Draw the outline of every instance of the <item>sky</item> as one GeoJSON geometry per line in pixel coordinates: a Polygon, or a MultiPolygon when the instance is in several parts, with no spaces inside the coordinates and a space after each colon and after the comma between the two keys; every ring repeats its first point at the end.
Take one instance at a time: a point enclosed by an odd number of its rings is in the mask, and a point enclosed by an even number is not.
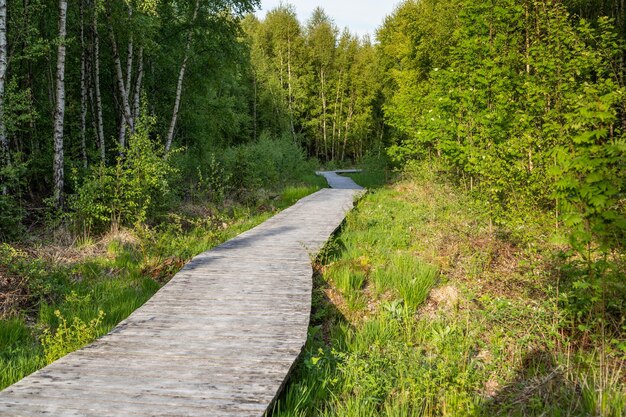
{"type": "Polygon", "coordinates": [[[283,3],[284,4],[289,3],[295,6],[299,20],[304,23],[311,15],[313,10],[318,6],[322,7],[325,11],[335,22],[342,29],[347,26],[352,33],[363,35],[369,33],[374,40],[376,30],[383,22],[384,18],[392,12],[400,0],[287,0],[261,0],[261,10],[256,13],[259,18],[263,18],[268,11],[283,3]]]}

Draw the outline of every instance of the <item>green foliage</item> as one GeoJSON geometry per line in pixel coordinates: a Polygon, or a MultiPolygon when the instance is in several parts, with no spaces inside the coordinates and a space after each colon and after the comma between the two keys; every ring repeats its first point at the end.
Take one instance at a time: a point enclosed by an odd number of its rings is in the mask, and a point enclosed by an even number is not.
{"type": "Polygon", "coordinates": [[[206,178],[203,177],[202,172],[198,167],[198,189],[201,194],[208,195],[211,201],[216,202],[221,202],[225,198],[227,186],[230,178],[226,173],[220,162],[216,159],[214,154],[211,154],[207,167],[207,174],[206,178]]]}
{"type": "Polygon", "coordinates": [[[45,362],[41,354],[41,349],[32,333],[23,320],[17,319],[0,320],[0,387],[6,387],[29,374],[44,366],[45,362]]]}
{"type": "Polygon", "coordinates": [[[377,269],[372,278],[377,291],[381,293],[389,289],[394,289],[399,297],[403,300],[405,306],[412,312],[425,301],[430,290],[436,283],[438,272],[437,270],[412,256],[405,254],[391,255],[384,267],[377,269]]]}
{"type": "Polygon", "coordinates": [[[35,258],[4,243],[0,248],[0,269],[12,285],[11,291],[20,295],[13,307],[6,304],[10,299],[3,299],[3,315],[0,319],[0,386],[5,387],[40,368],[55,359],[78,348],[105,333],[147,300],[158,288],[150,278],[140,279],[140,265],[123,264],[116,259],[111,260],[98,257],[70,264],[60,264],[39,258],[35,258]],[[113,270],[123,271],[116,275],[112,275],[113,270]],[[107,311],[106,317],[101,311],[107,311]]]}
{"type": "MultiPolygon", "coordinates": [[[[575,182],[565,172],[575,168],[570,164],[553,176],[553,169],[580,152],[594,152],[595,157],[577,155],[578,166],[595,159],[596,165],[586,170],[605,177],[599,164],[621,165],[624,157],[619,147],[623,140],[617,117],[624,101],[609,57],[622,48],[609,21],[603,20],[595,28],[582,19],[575,25],[564,7],[558,3],[528,2],[505,0],[492,3],[466,1],[462,5],[450,0],[443,3],[407,2],[389,19],[381,30],[380,51],[387,66],[386,73],[395,87],[389,91],[385,112],[389,123],[403,135],[389,153],[398,160],[441,157],[451,174],[489,205],[494,221],[506,221],[536,209],[555,209],[554,191],[565,186],[559,203],[570,204],[566,201],[575,182]],[[422,33],[440,33],[433,26],[452,25],[443,37],[425,40],[422,33]],[[604,140],[596,140],[597,149],[585,151],[587,139],[597,135],[603,135],[604,140]],[[414,22],[407,21],[412,15],[423,16],[414,22]],[[450,51],[445,57],[440,54],[441,49],[450,51]],[[546,13],[538,12],[545,6],[546,13]]],[[[605,180],[612,181],[624,173],[614,170],[605,180]]],[[[618,200],[620,191],[609,191],[618,200]]]]}
{"type": "Polygon", "coordinates": [[[8,240],[17,238],[22,234],[23,230],[22,220],[25,214],[20,198],[21,190],[23,186],[22,181],[26,170],[27,164],[20,161],[20,154],[15,154],[9,165],[4,164],[0,165],[0,240],[8,240]]]}
{"type": "Polygon", "coordinates": [[[370,153],[368,153],[362,160],[358,167],[362,172],[346,174],[355,180],[356,183],[368,189],[378,188],[386,184],[391,180],[393,176],[391,171],[392,167],[388,157],[383,153],[379,155],[370,153]]]}
{"type": "Polygon", "coordinates": [[[0,265],[9,276],[19,277],[23,280],[27,298],[23,302],[22,309],[32,308],[42,302],[53,301],[55,296],[61,292],[64,287],[68,284],[69,279],[63,272],[50,267],[47,263],[40,259],[30,259],[24,251],[17,249],[3,242],[0,246],[0,265]]]}
{"type": "Polygon", "coordinates": [[[164,156],[163,149],[150,138],[150,132],[154,125],[155,119],[144,114],[136,127],[136,131],[128,140],[128,146],[118,157],[114,166],[99,165],[93,168],[91,173],[77,188],[77,192],[70,200],[70,206],[75,212],[75,216],[87,230],[101,230],[108,225],[115,229],[121,226],[143,223],[150,215],[154,215],[167,198],[169,191],[168,178],[174,170],[164,156]]]}
{"type": "MultiPolygon", "coordinates": [[[[572,230],[570,242],[577,251],[586,254],[590,245],[599,245],[599,249],[604,251],[621,246],[626,238],[626,213],[624,196],[626,192],[626,186],[623,180],[626,176],[626,171],[623,163],[626,159],[626,138],[609,139],[606,129],[585,132],[573,139],[577,146],[571,150],[562,146],[555,149],[555,157],[557,164],[553,172],[558,179],[554,196],[561,202],[560,207],[564,224],[572,230]]],[[[593,103],[602,106],[601,102],[593,103]]]]}
{"type": "Polygon", "coordinates": [[[53,335],[49,329],[45,329],[41,339],[45,360],[49,364],[62,357],[86,345],[96,339],[99,333],[99,327],[104,316],[104,312],[100,310],[99,315],[88,323],[83,322],[79,317],[73,317],[71,324],[68,324],[67,319],[63,317],[60,311],[56,309],[55,314],[59,321],[59,325],[53,335]]]}
{"type": "Polygon", "coordinates": [[[605,298],[624,300],[619,260],[626,234],[625,195],[626,138],[622,59],[625,49],[615,21],[605,17],[594,17],[593,21],[570,15],[566,5],[558,2],[498,0],[492,2],[447,0],[443,2],[404,2],[379,31],[381,57],[390,86],[386,92],[385,114],[387,122],[395,129],[395,143],[388,152],[396,161],[406,163],[417,160],[429,160],[472,193],[488,212],[494,224],[504,225],[520,238],[541,218],[554,217],[557,230],[544,232],[568,235],[571,248],[568,269],[579,269],[561,282],[576,302],[564,304],[574,316],[589,317],[589,311],[608,312],[605,298]]]}
{"type": "Polygon", "coordinates": [[[626,353],[626,346],[625,341],[618,338],[605,339],[607,333],[611,334],[623,332],[624,328],[623,312],[626,308],[626,287],[624,283],[624,264],[606,258],[601,258],[590,261],[578,260],[566,256],[562,270],[563,283],[558,301],[563,310],[564,315],[567,321],[564,325],[583,338],[606,342],[607,353],[620,355],[626,353]]]}
{"type": "Polygon", "coordinates": [[[289,135],[291,140],[300,142],[310,154],[324,161],[342,161],[361,159],[369,149],[381,142],[382,125],[381,115],[378,109],[380,86],[378,75],[378,62],[374,47],[368,37],[361,39],[346,29],[342,32],[319,6],[304,26],[299,22],[292,6],[278,6],[269,12],[261,22],[251,15],[244,22],[243,27],[250,47],[251,75],[255,93],[253,99],[253,115],[254,133],[267,131],[276,136],[283,134],[289,135]]]}
{"type": "Polygon", "coordinates": [[[287,136],[275,139],[264,133],[258,141],[230,148],[225,151],[223,157],[225,170],[229,173],[228,178],[228,184],[233,193],[241,193],[251,195],[260,189],[274,189],[284,184],[296,181],[311,174],[315,168],[312,162],[307,160],[304,151],[287,136]]]}

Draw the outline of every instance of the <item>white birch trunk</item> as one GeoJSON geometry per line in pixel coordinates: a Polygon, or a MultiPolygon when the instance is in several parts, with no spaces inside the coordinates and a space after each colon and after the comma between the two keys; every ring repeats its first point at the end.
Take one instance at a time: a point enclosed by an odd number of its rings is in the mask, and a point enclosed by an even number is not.
{"type": "Polygon", "coordinates": [[[339,104],[339,110],[337,120],[338,129],[337,136],[338,141],[341,141],[342,133],[342,120],[344,109],[345,90],[344,92],[343,90],[343,86],[342,89],[340,96],[339,97],[339,92],[338,90],[339,104]]]}
{"type": "MultiPolygon", "coordinates": [[[[9,166],[9,149],[4,118],[5,83],[8,62],[8,53],[7,38],[6,34],[7,30],[6,22],[7,16],[7,4],[6,0],[0,0],[0,159],[0,163],[6,166],[9,166]]],[[[2,185],[2,194],[7,194],[7,189],[6,185],[2,185]]]]}
{"type": "Polygon", "coordinates": [[[133,120],[137,120],[140,116],[140,107],[141,91],[144,68],[143,66],[144,62],[143,54],[144,50],[142,46],[139,50],[138,59],[138,63],[137,76],[135,84],[134,98],[133,109],[133,120]]]}
{"type": "MultiPolygon", "coordinates": [[[[336,91],[336,95],[333,108],[332,125],[332,134],[331,141],[335,142],[341,139],[340,114],[340,94],[342,88],[343,76],[343,69],[341,69],[338,78],[336,91]],[[337,136],[337,132],[339,129],[339,136],[337,136]]],[[[341,98],[342,100],[344,95],[342,93],[341,98]]]]}
{"type": "MultiPolygon", "coordinates": [[[[7,30],[7,4],[6,0],[0,0],[0,162],[6,166],[9,165],[9,140],[7,137],[6,127],[4,123],[4,86],[6,77],[8,62],[7,30]]],[[[7,189],[6,185],[2,185],[2,194],[7,194],[7,189]]]]}
{"type": "Polygon", "coordinates": [[[348,137],[349,127],[354,113],[353,100],[352,100],[349,107],[349,111],[347,117],[345,125],[344,137],[343,146],[342,150],[341,161],[343,161],[345,157],[346,147],[347,147],[348,137]]]}
{"type": "MultiPolygon", "coordinates": [[[[125,89],[130,101],[131,87],[132,76],[133,58],[133,36],[131,32],[127,48],[127,68],[125,84],[125,89]]],[[[122,122],[120,126],[119,137],[119,142],[121,147],[124,148],[126,139],[126,124],[122,122]]],[[[132,17],[132,9],[130,6],[128,10],[129,26],[133,24],[130,21],[132,17]]],[[[134,122],[134,118],[131,111],[131,117],[134,122]]]]}
{"type": "MultiPolygon", "coordinates": [[[[122,101],[123,120],[121,125],[127,125],[132,134],[134,131],[134,125],[132,117],[128,95],[128,92],[125,87],[120,55],[111,20],[110,10],[107,10],[108,14],[108,26],[113,55],[115,68],[115,75],[118,92],[122,101]]],[[[120,143],[120,145],[123,149],[126,143],[120,143]]]]}
{"type": "Polygon", "coordinates": [[[65,73],[66,35],[67,0],[59,0],[59,6],[58,47],[57,60],[56,83],[56,102],[54,116],[54,149],[53,172],[53,195],[55,207],[59,208],[62,207],[63,199],[64,173],[64,158],[63,135],[64,122],[65,100],[65,88],[64,77],[65,73]]]}
{"type": "MultiPolygon", "coordinates": [[[[131,32],[127,48],[127,63],[126,82],[125,87],[127,92],[130,92],[131,86],[132,77],[133,57],[134,59],[133,52],[133,46],[134,48],[133,39],[133,35],[131,32]]],[[[129,8],[128,16],[129,18],[129,25],[133,24],[130,20],[132,16],[132,9],[129,8]]]]}
{"type": "MultiPolygon", "coordinates": [[[[179,111],[182,92],[182,87],[192,41],[192,33],[189,31],[183,61],[179,73],[174,106],[172,116],[167,135],[165,150],[166,154],[171,149],[178,115],[179,111]]],[[[192,26],[195,22],[199,9],[200,1],[196,0],[195,6],[191,22],[192,26]]]]}
{"type": "Polygon", "coordinates": [[[97,6],[94,4],[93,17],[93,28],[94,44],[93,57],[94,75],[95,105],[95,116],[97,127],[96,132],[99,145],[101,159],[102,163],[106,163],[106,153],[104,132],[103,123],[103,117],[102,102],[100,86],[100,63],[99,42],[97,6]]]}
{"type": "Polygon", "coordinates": [[[81,99],[80,129],[81,147],[81,155],[84,168],[87,168],[88,164],[86,145],[86,127],[87,105],[86,58],[86,52],[84,32],[84,1],[81,0],[79,5],[80,13],[80,32],[81,58],[80,77],[81,99]]]}

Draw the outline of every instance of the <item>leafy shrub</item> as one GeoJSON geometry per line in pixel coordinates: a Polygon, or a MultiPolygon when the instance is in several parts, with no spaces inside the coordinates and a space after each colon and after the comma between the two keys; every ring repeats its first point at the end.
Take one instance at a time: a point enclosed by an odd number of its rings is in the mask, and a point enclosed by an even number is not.
{"type": "MultiPolygon", "coordinates": [[[[626,135],[616,136],[606,127],[618,123],[615,106],[623,100],[623,92],[615,89],[612,83],[607,82],[601,86],[586,85],[585,91],[593,100],[582,100],[572,113],[575,120],[586,129],[571,138],[571,143],[556,147],[554,153],[556,166],[551,170],[556,180],[554,196],[558,203],[561,218],[569,233],[569,242],[572,249],[565,260],[564,270],[566,279],[564,291],[560,294],[562,305],[570,317],[573,327],[586,332],[606,323],[620,323],[626,303],[626,290],[624,283],[623,262],[614,254],[623,253],[626,239],[626,182],[626,135]]],[[[620,332],[618,324],[613,330],[620,332]]]]}
{"type": "Polygon", "coordinates": [[[206,196],[211,201],[218,203],[222,202],[225,197],[227,185],[231,174],[226,173],[222,163],[216,159],[215,154],[211,154],[206,169],[206,174],[203,175],[202,171],[198,166],[197,169],[198,177],[197,190],[200,196],[206,196]]]}
{"type": "Polygon", "coordinates": [[[155,118],[144,115],[138,122],[135,133],[128,139],[128,147],[121,152],[113,166],[97,165],[79,186],[76,193],[70,200],[70,206],[74,210],[75,218],[88,230],[94,228],[100,229],[109,225],[114,229],[123,224],[134,224],[144,222],[149,215],[153,214],[169,193],[169,176],[174,170],[165,156],[162,147],[150,139],[150,132],[155,123],[155,118]]]}
{"type": "Polygon", "coordinates": [[[20,298],[22,307],[30,307],[38,303],[43,300],[49,301],[55,297],[67,285],[69,278],[63,269],[54,267],[41,259],[34,259],[30,257],[24,252],[15,248],[3,242],[0,246],[0,269],[9,276],[15,277],[19,277],[20,283],[24,292],[24,296],[20,298]]]}
{"type": "Polygon", "coordinates": [[[385,184],[390,179],[392,166],[391,162],[388,156],[385,154],[367,153],[358,166],[363,170],[361,172],[349,175],[360,185],[370,189],[377,188],[385,184]]]}
{"type": "Polygon", "coordinates": [[[77,316],[73,317],[71,325],[58,309],[54,313],[60,323],[54,334],[49,329],[45,329],[41,341],[44,351],[45,361],[49,364],[62,357],[86,345],[97,338],[100,325],[104,317],[104,312],[100,310],[97,317],[86,323],[77,316]]]}
{"type": "Polygon", "coordinates": [[[271,189],[285,183],[298,180],[314,171],[313,163],[307,160],[305,152],[287,136],[278,139],[272,138],[266,134],[262,134],[258,141],[227,149],[224,153],[224,166],[229,176],[229,182],[230,188],[236,191],[241,190],[250,190],[260,188],[271,189]]]}
{"type": "MultiPolygon", "coordinates": [[[[610,138],[607,128],[600,127],[588,130],[572,138],[573,143],[555,148],[556,166],[553,171],[557,179],[555,197],[560,203],[563,221],[572,231],[570,242],[574,249],[582,253],[587,252],[590,244],[600,244],[599,250],[605,250],[620,246],[626,238],[626,226],[625,203],[626,185],[624,179],[626,175],[626,137],[610,138]]],[[[611,109],[615,106],[615,102],[623,99],[622,94],[608,93],[587,104],[581,104],[576,118],[591,125],[602,126],[607,123],[616,122],[616,118],[611,109]]]]}
{"type": "Polygon", "coordinates": [[[7,240],[17,238],[23,230],[22,222],[21,223],[24,213],[22,209],[16,200],[12,195],[6,195],[0,194],[0,240],[7,240]]]}

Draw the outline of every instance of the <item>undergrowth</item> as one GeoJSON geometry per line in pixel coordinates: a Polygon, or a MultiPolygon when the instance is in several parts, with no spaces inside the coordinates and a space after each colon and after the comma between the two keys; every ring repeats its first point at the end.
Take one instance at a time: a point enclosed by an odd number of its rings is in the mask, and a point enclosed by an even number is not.
{"type": "Polygon", "coordinates": [[[541,234],[551,226],[533,225],[512,233],[503,226],[494,226],[484,208],[458,189],[430,175],[416,175],[367,194],[348,217],[342,229],[320,254],[316,267],[311,324],[305,350],[290,381],[270,416],[493,416],[621,416],[625,408],[624,335],[617,328],[602,337],[587,337],[574,328],[560,300],[565,287],[561,281],[564,263],[557,255],[563,248],[541,234]]]}

